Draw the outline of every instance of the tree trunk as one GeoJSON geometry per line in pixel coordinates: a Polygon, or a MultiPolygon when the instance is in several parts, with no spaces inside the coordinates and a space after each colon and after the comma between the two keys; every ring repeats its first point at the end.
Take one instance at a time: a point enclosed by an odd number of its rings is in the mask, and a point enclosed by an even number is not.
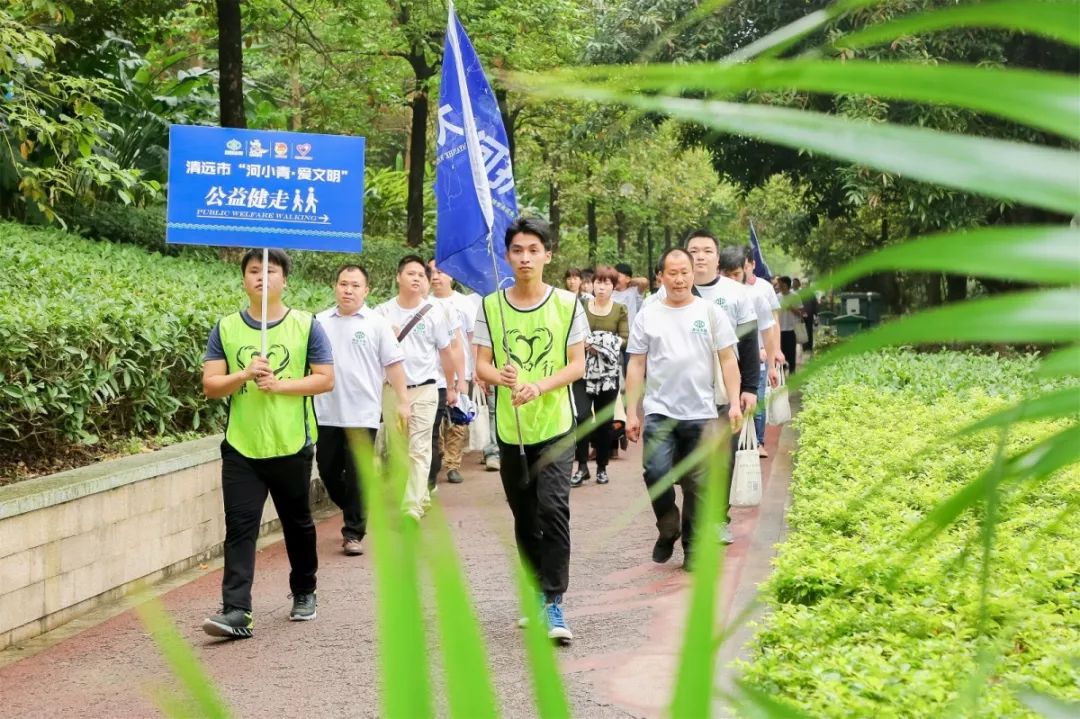
{"type": "Polygon", "coordinates": [[[300,55],[299,50],[294,48],[295,53],[290,64],[291,81],[289,129],[293,131],[300,131],[302,124],[302,96],[300,76],[300,55]]]}
{"type": "Polygon", "coordinates": [[[597,260],[598,248],[598,232],[596,214],[596,200],[590,198],[587,203],[588,253],[588,258],[590,267],[595,268],[597,260]]]}
{"type": "Polygon", "coordinates": [[[936,307],[943,304],[942,279],[942,275],[938,273],[932,273],[927,278],[927,297],[929,306],[936,307]]]}
{"type": "Polygon", "coordinates": [[[220,122],[222,127],[246,128],[246,119],[244,108],[242,26],[240,0],[216,0],[218,20],[218,47],[220,122]]]}
{"type": "Polygon", "coordinates": [[[672,248],[672,230],[670,226],[664,226],[664,253],[672,248]]]}
{"type": "Polygon", "coordinates": [[[624,211],[617,208],[614,212],[614,217],[616,229],[617,250],[620,257],[625,257],[627,234],[626,219],[624,211]]]}
{"type": "Polygon", "coordinates": [[[646,225],[643,228],[645,236],[645,240],[647,249],[647,258],[648,266],[646,269],[646,276],[649,279],[650,287],[655,286],[655,265],[653,241],[650,227],[646,225]]]}
{"type": "Polygon", "coordinates": [[[561,229],[561,208],[559,202],[559,190],[557,182],[553,180],[549,184],[549,206],[548,213],[554,249],[558,249],[561,229]]]}
{"type": "Polygon", "coordinates": [[[945,277],[946,291],[946,299],[950,303],[963,301],[966,297],[967,291],[967,276],[948,274],[945,277]]]}
{"type": "Polygon", "coordinates": [[[425,177],[428,101],[426,90],[419,90],[412,99],[412,115],[410,137],[408,173],[407,220],[406,244],[411,247],[418,247],[423,241],[424,201],[424,181],[425,177]]]}
{"type": "Polygon", "coordinates": [[[515,139],[515,116],[510,110],[507,98],[507,90],[504,88],[497,88],[494,92],[502,119],[507,138],[507,145],[510,158],[511,166],[513,166],[515,159],[516,142],[515,139]]]}

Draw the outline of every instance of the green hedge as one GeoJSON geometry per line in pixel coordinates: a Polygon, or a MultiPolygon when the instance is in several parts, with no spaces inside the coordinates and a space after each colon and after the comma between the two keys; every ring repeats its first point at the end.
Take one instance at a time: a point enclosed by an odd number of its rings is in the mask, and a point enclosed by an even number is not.
{"type": "MultiPolygon", "coordinates": [[[[951,706],[976,668],[976,652],[985,646],[997,655],[979,710],[962,715],[991,718],[1036,716],[1017,701],[1015,691],[1023,686],[1073,701],[1080,700],[1076,659],[1080,654],[1080,525],[1075,510],[1080,488],[1080,467],[1074,467],[1037,486],[1013,493],[1003,504],[993,550],[989,604],[989,632],[978,634],[980,550],[977,519],[969,515],[926,546],[914,551],[903,536],[932,509],[991,464],[997,434],[956,437],[956,430],[1032,388],[1031,361],[952,353],[922,354],[891,352],[841,364],[822,375],[804,393],[788,536],[763,594],[771,610],[755,639],[753,659],[744,669],[749,682],[819,717],[929,717],[959,715],[951,706]]],[[[1014,426],[1009,437],[1014,449],[1031,444],[1055,428],[1045,424],[1014,426]]]]}
{"type": "MultiPolygon", "coordinates": [[[[91,241],[72,234],[0,222],[0,394],[0,445],[36,446],[42,451],[71,441],[94,443],[100,438],[220,428],[225,403],[205,401],[201,394],[201,364],[208,334],[217,317],[245,306],[239,269],[233,264],[190,256],[165,256],[128,245],[91,241]]],[[[301,309],[320,310],[333,302],[329,283],[316,284],[294,275],[290,279],[285,301],[301,309]]]]}

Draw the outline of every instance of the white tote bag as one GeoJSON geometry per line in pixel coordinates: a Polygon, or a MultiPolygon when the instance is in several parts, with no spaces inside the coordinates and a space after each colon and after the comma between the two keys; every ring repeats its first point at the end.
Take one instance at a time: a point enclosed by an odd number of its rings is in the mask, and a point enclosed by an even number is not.
{"type": "Polygon", "coordinates": [[[766,423],[772,425],[781,425],[790,421],[792,417],[786,381],[786,372],[782,366],[779,370],[779,383],[777,387],[767,386],[765,395],[766,415],[766,423]]]}
{"type": "Polygon", "coordinates": [[[712,334],[710,324],[710,352],[712,356],[713,368],[713,377],[714,403],[718,408],[728,404],[729,400],[724,382],[723,374],[717,350],[715,348],[715,340],[712,334]]]}
{"type": "Polygon", "coordinates": [[[490,442],[490,423],[488,403],[486,393],[481,391],[475,383],[472,388],[471,397],[477,408],[475,417],[468,427],[468,451],[482,451],[490,442]]]}
{"type": "Polygon", "coordinates": [[[799,317],[796,317],[795,328],[794,328],[797,344],[801,345],[806,344],[809,340],[807,329],[803,318],[799,317]]]}
{"type": "Polygon", "coordinates": [[[743,425],[735,458],[731,488],[730,505],[741,507],[750,507],[759,505],[762,497],[762,488],[761,465],[758,453],[758,446],[753,421],[748,419],[743,425]]]}

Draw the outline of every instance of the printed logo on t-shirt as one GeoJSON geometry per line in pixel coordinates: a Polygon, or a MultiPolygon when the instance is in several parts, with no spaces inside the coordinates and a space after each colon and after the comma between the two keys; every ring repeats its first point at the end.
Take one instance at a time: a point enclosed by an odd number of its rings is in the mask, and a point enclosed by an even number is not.
{"type": "Polygon", "coordinates": [[[414,331],[419,334],[426,335],[426,325],[424,321],[419,321],[414,328],[414,331]]]}
{"type": "Polygon", "coordinates": [[[717,297],[714,301],[717,306],[721,307],[725,307],[726,305],[726,299],[722,297],[717,297]]]}
{"type": "Polygon", "coordinates": [[[354,335],[352,341],[353,345],[359,347],[363,347],[367,345],[367,339],[365,334],[362,330],[358,330],[354,335]]]}
{"type": "Polygon", "coordinates": [[[700,336],[704,336],[708,334],[707,327],[705,321],[699,319],[694,321],[692,325],[691,330],[692,334],[700,336]]]}

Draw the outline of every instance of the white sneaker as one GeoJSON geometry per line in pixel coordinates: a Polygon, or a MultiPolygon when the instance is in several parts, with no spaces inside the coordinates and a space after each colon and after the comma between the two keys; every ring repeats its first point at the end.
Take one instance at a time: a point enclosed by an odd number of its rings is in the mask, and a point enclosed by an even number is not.
{"type": "Polygon", "coordinates": [[[734,543],[735,538],[728,523],[725,523],[718,526],[718,543],[725,545],[730,545],[734,543]]]}

